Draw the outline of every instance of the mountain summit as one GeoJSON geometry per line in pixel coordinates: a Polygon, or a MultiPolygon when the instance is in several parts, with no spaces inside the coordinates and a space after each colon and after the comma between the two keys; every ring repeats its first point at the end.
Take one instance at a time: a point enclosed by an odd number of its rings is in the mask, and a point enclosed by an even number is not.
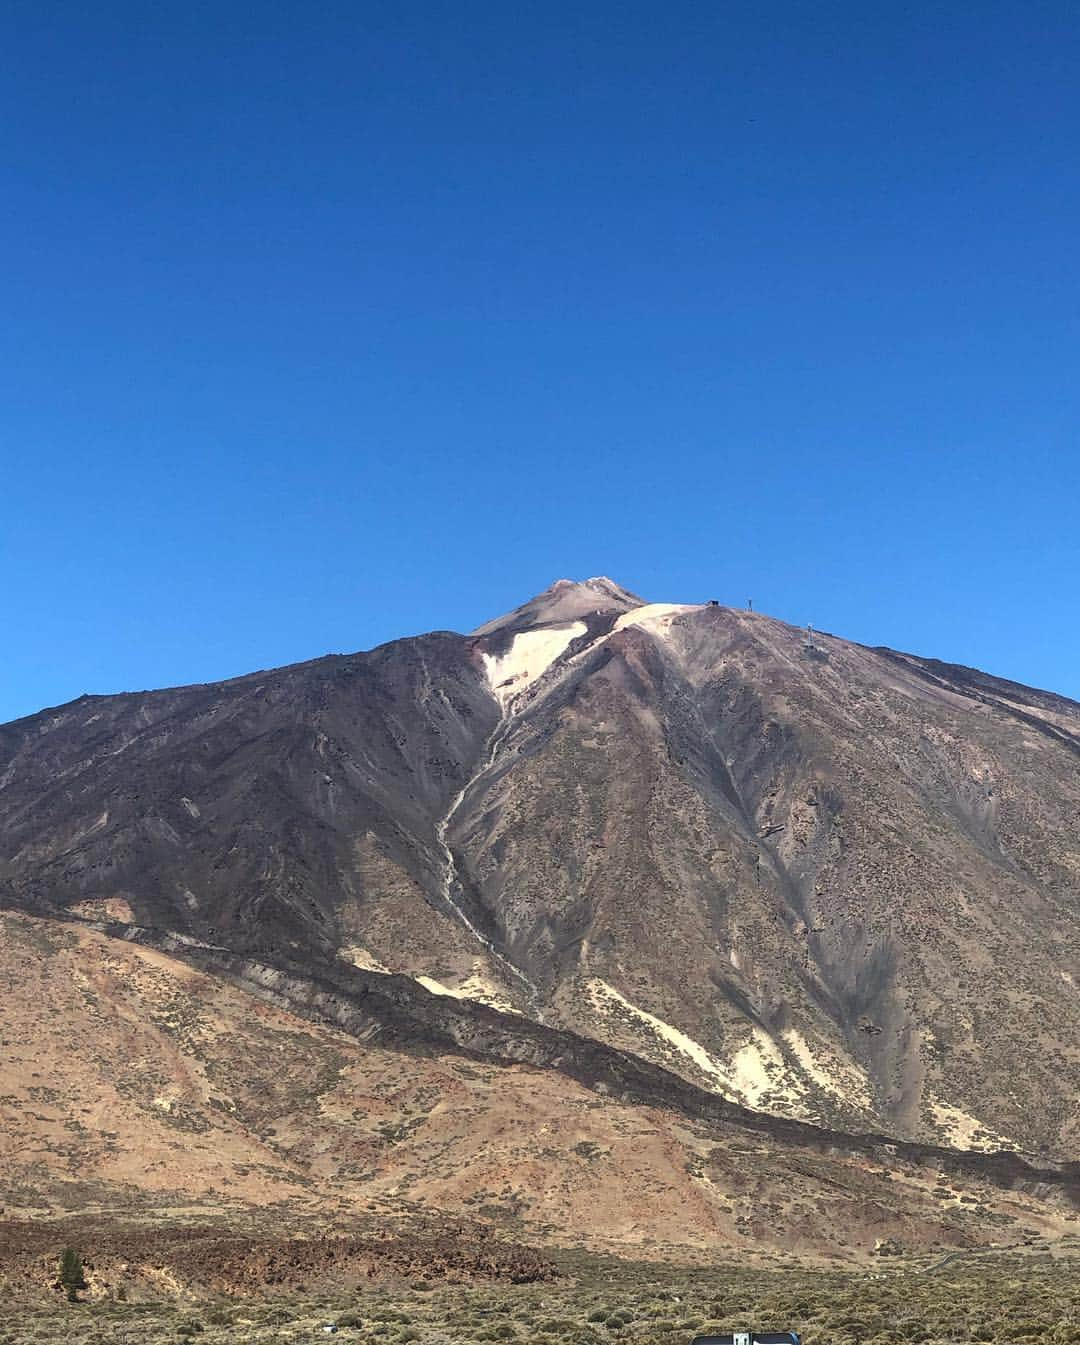
{"type": "Polygon", "coordinates": [[[822,1126],[983,1150],[1019,1146],[1061,1156],[1076,1149],[1080,1082],[1080,774],[1080,705],[960,667],[802,632],[764,615],[710,604],[648,603],[606,578],[563,581],[468,635],[437,633],[211,685],[84,699],[0,728],[0,902],[38,917],[77,919],[275,967],[291,976],[387,975],[440,1003],[600,1044],[734,1107],[822,1126]]]}
{"type": "Polygon", "coordinates": [[[644,605],[644,600],[626,590],[607,577],[599,576],[581,582],[559,579],[548,588],[508,614],[494,619],[477,628],[474,634],[483,635],[502,630],[520,630],[541,625],[549,625],[578,620],[584,617],[623,613],[644,605]]]}

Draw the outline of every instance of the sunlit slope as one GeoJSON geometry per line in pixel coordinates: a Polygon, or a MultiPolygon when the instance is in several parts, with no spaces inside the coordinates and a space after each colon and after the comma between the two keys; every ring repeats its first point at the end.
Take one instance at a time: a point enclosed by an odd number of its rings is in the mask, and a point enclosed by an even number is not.
{"type": "Polygon", "coordinates": [[[0,1099],[0,1201],[9,1220],[74,1211],[84,1215],[276,1215],[279,1225],[376,1220],[383,1226],[417,1215],[458,1214],[534,1240],[659,1254],[676,1249],[792,1250],[806,1256],[869,1254],[879,1238],[895,1238],[914,1251],[938,1242],[962,1247],[1018,1237],[1022,1228],[1055,1237],[1069,1225],[1069,1199],[1057,1188],[1035,1196],[899,1157],[885,1170],[880,1157],[796,1145],[722,1124],[697,1123],[678,1111],[609,1099],[558,1072],[524,1065],[497,1066],[470,1053],[395,1048],[320,1024],[158,951],[75,924],[0,914],[0,1009],[3,1015],[3,1095],[0,1099]]]}

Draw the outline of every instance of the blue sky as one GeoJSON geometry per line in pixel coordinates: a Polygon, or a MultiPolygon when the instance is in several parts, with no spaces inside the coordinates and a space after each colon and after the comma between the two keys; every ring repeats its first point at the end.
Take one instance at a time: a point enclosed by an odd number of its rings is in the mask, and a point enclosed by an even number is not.
{"type": "Polygon", "coordinates": [[[1080,11],[1074,3],[585,3],[291,3],[83,4],[14,0],[0,14],[0,239],[4,321],[0,329],[0,720],[89,693],[213,679],[435,628],[467,629],[558,579],[604,573],[656,600],[720,598],[851,637],[960,661],[1080,697],[1078,580],[1080,239],[1080,11]]]}

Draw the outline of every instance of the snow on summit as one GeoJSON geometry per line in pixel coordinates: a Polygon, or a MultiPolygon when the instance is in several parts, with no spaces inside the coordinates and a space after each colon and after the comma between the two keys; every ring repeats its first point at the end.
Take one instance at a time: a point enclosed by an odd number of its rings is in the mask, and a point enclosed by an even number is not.
{"type": "Polygon", "coordinates": [[[663,626],[671,618],[682,613],[698,609],[698,604],[652,603],[634,609],[620,616],[615,623],[612,633],[636,625],[663,626]]]}
{"type": "Polygon", "coordinates": [[[559,660],[574,641],[588,633],[591,619],[606,616],[612,621],[603,634],[596,632],[591,648],[630,626],[640,626],[659,637],[666,637],[672,618],[697,609],[698,604],[648,603],[606,577],[600,576],[580,582],[562,579],[515,610],[478,628],[474,635],[513,633],[509,646],[498,653],[483,652],[481,656],[489,685],[505,714],[516,697],[533,685],[559,660]]]}
{"type": "Polygon", "coordinates": [[[511,700],[535,682],[565,651],[573,640],[586,633],[587,628],[584,622],[578,621],[562,626],[537,628],[521,632],[514,636],[510,648],[503,654],[493,655],[484,652],[482,656],[490,687],[504,710],[511,700]]]}

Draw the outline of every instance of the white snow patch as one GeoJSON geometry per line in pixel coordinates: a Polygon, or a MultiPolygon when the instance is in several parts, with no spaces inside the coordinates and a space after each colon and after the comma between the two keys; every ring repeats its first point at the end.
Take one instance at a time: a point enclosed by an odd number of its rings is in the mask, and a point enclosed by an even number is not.
{"type": "Polygon", "coordinates": [[[511,700],[539,679],[548,668],[562,655],[573,640],[586,633],[587,628],[584,622],[578,621],[567,625],[537,628],[515,634],[509,649],[501,655],[482,654],[486,674],[494,695],[504,709],[511,700]]]}
{"type": "Polygon", "coordinates": [[[672,618],[682,613],[697,609],[695,604],[653,603],[632,610],[619,617],[612,629],[612,633],[637,625],[648,625],[662,631],[669,625],[672,618]]]}

